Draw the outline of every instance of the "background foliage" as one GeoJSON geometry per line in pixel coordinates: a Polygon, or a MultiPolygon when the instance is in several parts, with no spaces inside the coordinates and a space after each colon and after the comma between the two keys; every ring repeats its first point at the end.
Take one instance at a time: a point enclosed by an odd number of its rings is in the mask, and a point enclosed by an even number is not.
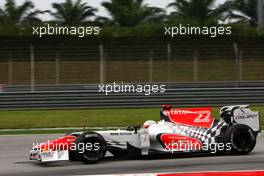
{"type": "Polygon", "coordinates": [[[42,26],[47,23],[64,25],[69,26],[83,26],[98,25],[103,28],[102,32],[100,36],[104,38],[113,37],[141,36],[149,37],[153,36],[164,37],[164,26],[168,25],[175,26],[182,24],[196,26],[212,26],[225,25],[232,26],[232,37],[258,37],[264,35],[263,29],[257,29],[257,0],[227,0],[224,4],[216,5],[216,0],[177,0],[167,5],[174,10],[170,13],[165,10],[158,7],[154,7],[147,4],[142,0],[114,0],[103,2],[101,4],[109,14],[109,16],[96,16],[97,9],[89,5],[86,1],[80,0],[65,0],[65,2],[52,4],[52,9],[41,11],[35,8],[34,4],[27,0],[19,6],[15,0],[6,0],[4,6],[0,8],[0,36],[10,37],[11,36],[23,36],[32,37],[32,26],[42,26]],[[50,14],[52,20],[48,21],[44,21],[38,16],[45,13],[50,14]]]}

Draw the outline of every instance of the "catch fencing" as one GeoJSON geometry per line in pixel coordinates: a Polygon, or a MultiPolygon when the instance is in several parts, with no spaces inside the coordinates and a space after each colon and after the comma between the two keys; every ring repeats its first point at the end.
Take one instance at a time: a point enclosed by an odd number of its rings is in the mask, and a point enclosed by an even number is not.
{"type": "Polygon", "coordinates": [[[53,85],[76,84],[89,84],[119,82],[145,82],[149,83],[162,82],[201,82],[224,81],[255,81],[264,80],[264,46],[260,45],[250,46],[234,44],[218,45],[199,45],[169,44],[160,45],[139,45],[135,46],[113,45],[105,45],[71,46],[66,45],[54,46],[46,46],[34,45],[19,47],[0,47],[0,84],[11,85],[31,85],[32,91],[36,85],[53,85]]]}

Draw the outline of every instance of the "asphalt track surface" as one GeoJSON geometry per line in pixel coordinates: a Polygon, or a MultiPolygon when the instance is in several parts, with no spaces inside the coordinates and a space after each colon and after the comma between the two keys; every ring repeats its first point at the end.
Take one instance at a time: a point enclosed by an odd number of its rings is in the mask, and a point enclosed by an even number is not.
{"type": "Polygon", "coordinates": [[[0,175],[28,176],[35,175],[41,176],[44,175],[83,175],[106,174],[125,174],[148,173],[158,173],[179,172],[202,171],[223,171],[246,170],[264,170],[264,137],[259,137],[257,144],[254,150],[251,154],[242,156],[225,156],[197,155],[185,156],[179,155],[171,157],[149,157],[138,159],[117,159],[110,156],[104,160],[97,164],[90,165],[86,165],[80,162],[74,162],[66,161],[43,164],[33,161],[29,161],[29,149],[32,145],[33,142],[43,142],[49,139],[54,139],[60,135],[18,135],[16,136],[0,136],[0,175]]]}

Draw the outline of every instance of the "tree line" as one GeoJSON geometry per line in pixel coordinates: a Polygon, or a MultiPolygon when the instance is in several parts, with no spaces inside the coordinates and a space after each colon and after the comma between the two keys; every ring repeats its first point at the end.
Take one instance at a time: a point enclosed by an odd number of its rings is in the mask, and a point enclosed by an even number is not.
{"type": "MultiPolygon", "coordinates": [[[[108,12],[109,16],[100,16],[96,15],[97,9],[89,5],[86,1],[80,0],[66,0],[61,3],[52,3],[52,8],[45,10],[38,10],[32,2],[27,0],[20,5],[17,4],[15,0],[5,0],[4,5],[0,9],[0,33],[7,33],[16,31],[18,32],[30,30],[28,26],[45,23],[75,26],[82,25],[98,25],[103,27],[114,28],[118,30],[120,28],[127,29],[129,34],[131,32],[131,28],[139,29],[140,34],[142,30],[147,32],[154,33],[166,24],[179,24],[179,23],[199,25],[217,25],[221,23],[232,25],[242,25],[247,29],[255,31],[257,27],[258,16],[257,13],[257,0],[227,0],[222,4],[216,5],[216,0],[175,0],[167,5],[167,8],[173,9],[170,13],[159,7],[154,7],[144,2],[144,0],[118,0],[102,1],[101,6],[108,12]],[[41,14],[50,14],[52,20],[44,21],[38,16],[41,14]]],[[[237,29],[242,30],[239,26],[237,29]]]]}

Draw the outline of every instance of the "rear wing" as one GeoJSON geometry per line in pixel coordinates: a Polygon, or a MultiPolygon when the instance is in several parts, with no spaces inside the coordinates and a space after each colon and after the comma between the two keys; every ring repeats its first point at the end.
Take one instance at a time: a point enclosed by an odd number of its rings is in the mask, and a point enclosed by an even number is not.
{"type": "Polygon", "coordinates": [[[233,106],[225,106],[220,109],[220,117],[229,123],[245,124],[252,128],[252,130],[256,132],[260,132],[261,130],[260,119],[260,115],[258,111],[252,111],[249,106],[250,105],[235,105],[233,106]]]}

